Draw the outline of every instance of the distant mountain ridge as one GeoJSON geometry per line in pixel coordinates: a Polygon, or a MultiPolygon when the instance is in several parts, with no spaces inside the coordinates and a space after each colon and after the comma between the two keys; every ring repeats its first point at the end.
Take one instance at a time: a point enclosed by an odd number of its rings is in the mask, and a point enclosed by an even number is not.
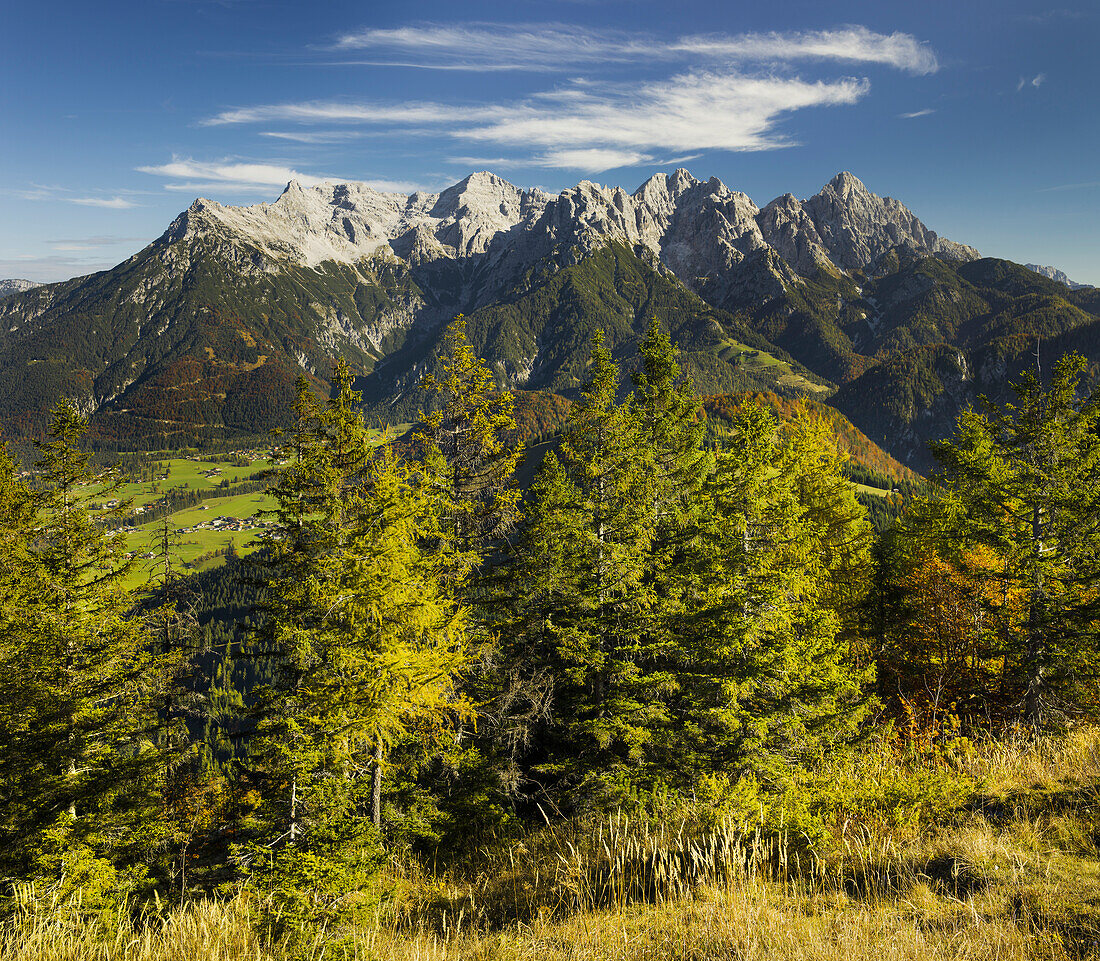
{"type": "Polygon", "coordinates": [[[299,374],[324,390],[334,356],[345,356],[358,373],[372,416],[395,421],[411,416],[423,400],[414,388],[439,362],[441,331],[456,314],[466,314],[468,335],[504,386],[521,390],[536,422],[541,395],[573,396],[584,381],[591,335],[598,327],[621,362],[632,364],[637,341],[651,316],[667,322],[700,394],[765,391],[832,402],[872,439],[916,469],[928,467],[924,441],[947,428],[953,412],[982,392],[998,397],[1037,336],[1089,350],[1100,307],[1087,289],[1074,290],[1007,262],[983,260],[974,248],[940,237],[901,202],[874,194],[852,173],[840,173],[810,199],[781,196],[762,206],[714,178],[702,182],[683,169],[654,175],[633,192],[584,181],[554,196],[480,171],[439,193],[391,194],[360,184],[289,185],[275,202],[237,208],[199,198],[152,244],[110,271],[26,291],[0,301],[0,421],[8,433],[40,431],[47,408],[60,396],[76,397],[90,415],[99,443],[174,445],[262,432],[285,421],[299,374]]]}
{"type": "Polygon", "coordinates": [[[0,279],[0,298],[32,289],[40,285],[38,283],[24,279],[0,279]]]}
{"type": "Polygon", "coordinates": [[[1051,266],[1044,266],[1028,263],[1023,266],[1050,279],[1064,284],[1072,289],[1090,288],[1092,285],[1083,284],[1072,281],[1064,272],[1051,266]]]}

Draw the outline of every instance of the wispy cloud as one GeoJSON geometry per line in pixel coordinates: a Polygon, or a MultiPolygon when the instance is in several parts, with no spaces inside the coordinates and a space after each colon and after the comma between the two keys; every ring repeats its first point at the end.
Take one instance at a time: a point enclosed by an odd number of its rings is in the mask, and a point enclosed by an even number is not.
{"type": "Polygon", "coordinates": [[[25,278],[40,283],[56,282],[110,268],[117,263],[118,259],[111,259],[83,257],[61,254],[50,254],[46,255],[24,255],[13,258],[0,258],[0,276],[25,278]]]}
{"type": "MultiPolygon", "coordinates": [[[[159,165],[147,165],[135,168],[140,172],[167,178],[172,181],[163,185],[166,190],[178,192],[195,193],[226,191],[265,194],[270,195],[272,187],[282,187],[292,180],[307,187],[327,182],[347,180],[347,178],[307,174],[290,167],[273,164],[251,163],[227,160],[211,162],[175,157],[171,162],[159,165]]],[[[407,181],[368,179],[361,181],[380,191],[407,193],[417,189],[417,185],[407,181]]]]}
{"type": "Polygon", "coordinates": [[[636,85],[576,85],[534,101],[504,109],[489,123],[452,129],[452,135],[472,140],[515,145],[530,144],[558,151],[599,148],[634,151],[637,164],[653,161],[652,150],[687,152],[706,148],[739,151],[770,149],[789,145],[792,141],[774,127],[782,115],[804,108],[856,103],[869,89],[868,82],[851,78],[830,82],[805,82],[799,79],[701,73],[636,85]]]}
{"type": "Polygon", "coordinates": [[[329,144],[340,143],[360,137],[362,134],[356,131],[332,131],[310,132],[276,131],[263,131],[259,136],[299,143],[312,144],[329,144]]]}
{"type": "Polygon", "coordinates": [[[913,119],[930,115],[936,112],[933,108],[925,108],[917,111],[903,113],[899,114],[899,118],[906,119],[913,119]]]}
{"type": "Polygon", "coordinates": [[[71,203],[86,206],[118,210],[135,208],[141,206],[134,202],[118,195],[110,197],[91,197],[65,198],[71,203]]]}
{"type": "Polygon", "coordinates": [[[583,148],[553,150],[536,155],[529,163],[544,167],[575,169],[597,172],[615,168],[636,166],[653,162],[653,157],[649,154],[634,150],[595,147],[583,148]]]}
{"type": "Polygon", "coordinates": [[[915,74],[929,74],[938,71],[938,61],[932,49],[911,35],[898,32],[887,35],[874,32],[864,27],[854,26],[837,30],[795,33],[754,33],[731,37],[719,35],[681,38],[672,48],[677,52],[704,54],[739,61],[833,60],[845,62],[882,64],[915,74]]]}
{"type": "Polygon", "coordinates": [[[69,193],[68,189],[62,186],[40,184],[32,182],[25,187],[8,189],[4,192],[24,200],[37,201],[57,198],[59,194],[69,193]]]}
{"type": "Polygon", "coordinates": [[[1043,24],[1059,21],[1083,19],[1086,15],[1083,11],[1064,8],[1052,8],[1038,13],[1020,14],[1016,15],[1014,19],[1028,23],[1043,24]]]}
{"type": "Polygon", "coordinates": [[[484,169],[495,167],[504,167],[521,165],[526,165],[528,161],[500,156],[495,157],[473,156],[450,156],[446,158],[446,163],[457,165],[467,169],[471,168],[484,169]]]}
{"type": "Polygon", "coordinates": [[[687,60],[717,63],[776,62],[815,60],[882,64],[916,74],[934,73],[939,65],[932,49],[906,33],[881,34],[860,26],[808,32],[685,35],[667,40],[636,32],[585,29],[563,24],[520,24],[474,23],[458,25],[427,24],[389,29],[366,29],[341,36],[335,48],[340,51],[366,51],[374,56],[369,63],[433,69],[560,71],[591,64],[687,60]]]}
{"type": "Polygon", "coordinates": [[[53,251],[70,253],[90,251],[117,246],[128,245],[140,242],[144,242],[144,238],[136,237],[125,237],[108,235],[79,238],[57,239],[48,242],[53,251]]]}
{"type": "MultiPolygon", "coordinates": [[[[220,124],[291,120],[302,124],[340,121],[367,127],[402,129],[407,134],[421,128],[471,142],[491,143],[523,152],[528,164],[598,170],[657,162],[657,152],[688,153],[706,149],[741,151],[772,149],[791,145],[794,141],[777,128],[783,116],[799,109],[857,103],[869,90],[868,80],[852,78],[809,82],[796,77],[753,76],[732,72],[699,72],[638,84],[576,81],[517,102],[482,105],[466,108],[420,102],[408,104],[311,102],[257,106],[226,111],[211,121],[220,124]]],[[[180,161],[141,170],[162,175],[211,179],[193,161],[180,161]]],[[[267,179],[227,174],[224,179],[262,183],[286,182],[290,170],[274,167],[267,179]]]]}
{"type": "Polygon", "coordinates": [[[41,184],[32,182],[25,187],[0,189],[0,193],[4,193],[24,200],[35,201],[57,200],[78,205],[117,210],[136,208],[142,205],[128,198],[125,194],[133,195],[141,192],[130,190],[124,190],[117,194],[105,195],[73,196],[76,191],[64,186],[52,184],[41,184]]]}
{"type": "Polygon", "coordinates": [[[275,164],[242,162],[229,160],[211,162],[173,156],[172,162],[158,165],[146,165],[135,168],[140,172],[170,179],[163,185],[166,190],[191,194],[213,193],[229,190],[240,193],[270,194],[273,187],[281,187],[294,180],[305,186],[312,186],[322,182],[327,178],[304,173],[287,166],[275,164]]]}
{"type": "MultiPolygon", "coordinates": [[[[203,162],[188,158],[174,157],[171,162],[159,165],[147,165],[136,168],[139,172],[165,177],[189,180],[199,180],[224,188],[228,186],[243,188],[281,186],[294,179],[306,187],[322,182],[325,178],[306,174],[289,167],[272,164],[225,161],[219,162],[203,162]]],[[[166,189],[190,189],[198,184],[182,184],[168,183],[166,189]]]]}
{"type": "Polygon", "coordinates": [[[1031,78],[1021,76],[1016,87],[1016,91],[1021,91],[1029,86],[1034,88],[1038,88],[1042,85],[1046,78],[1044,73],[1039,73],[1031,78]]]}
{"type": "Polygon", "coordinates": [[[1100,187],[1100,180],[1095,181],[1090,181],[1074,183],[1056,185],[1038,189],[1038,192],[1051,192],[1068,191],[1100,187]]]}
{"type": "MultiPolygon", "coordinates": [[[[453,119],[457,112],[454,106],[441,103],[410,102],[395,104],[373,103],[346,103],[335,101],[307,101],[298,103],[272,104],[226,110],[202,122],[205,126],[213,126],[265,122],[389,124],[434,124],[453,119]]],[[[477,116],[478,112],[463,108],[461,112],[465,117],[477,116]]]]}
{"type": "MultiPolygon", "coordinates": [[[[852,64],[878,64],[917,75],[935,72],[939,65],[932,49],[908,33],[879,33],[862,26],[804,32],[686,34],[668,39],[634,31],[587,30],[564,24],[528,25],[472,23],[361,30],[338,38],[336,53],[363,53],[371,62],[479,70],[575,71],[583,75],[515,99],[453,103],[446,92],[433,99],[400,101],[331,99],[232,106],[201,121],[204,126],[263,125],[265,138],[312,144],[333,143],[368,133],[392,137],[445,136],[470,145],[469,154],[479,155],[489,143],[517,165],[600,171],[616,167],[663,163],[660,158],[712,149],[747,151],[774,149],[798,143],[783,123],[791,114],[807,108],[855,104],[870,92],[869,79],[849,76],[805,79],[794,72],[792,65],[811,61],[852,64]],[[666,77],[617,83],[616,64],[663,66],[666,77]]],[[[299,176],[284,168],[269,176],[201,172],[194,162],[140,168],[176,179],[175,189],[189,189],[199,183],[233,182],[251,190],[299,176]]]]}

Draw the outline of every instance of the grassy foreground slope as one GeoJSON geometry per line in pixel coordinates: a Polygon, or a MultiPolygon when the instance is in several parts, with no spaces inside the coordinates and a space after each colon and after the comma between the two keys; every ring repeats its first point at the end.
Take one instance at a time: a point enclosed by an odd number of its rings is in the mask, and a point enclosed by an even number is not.
{"type": "MultiPolygon", "coordinates": [[[[744,800],[702,789],[694,807],[586,823],[567,822],[512,840],[470,839],[467,850],[447,863],[396,856],[382,882],[381,898],[354,930],[320,932],[298,957],[443,961],[449,959],[576,961],[583,959],[808,959],[859,961],[874,959],[1080,959],[1100,957],[1100,730],[1085,727],[1064,737],[976,746],[962,740],[921,753],[882,744],[793,785],[784,801],[751,814],[744,800]]],[[[146,961],[238,959],[281,961],[291,955],[257,935],[261,903],[241,895],[149,910],[143,915],[82,915],[77,905],[56,903],[48,891],[20,890],[19,909],[0,931],[2,961],[146,961]]]]}

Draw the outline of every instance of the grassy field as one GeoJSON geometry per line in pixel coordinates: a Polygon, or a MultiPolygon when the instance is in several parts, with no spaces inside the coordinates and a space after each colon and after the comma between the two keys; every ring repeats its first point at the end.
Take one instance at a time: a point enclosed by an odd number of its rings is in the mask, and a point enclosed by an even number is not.
{"type": "Polygon", "coordinates": [[[776,375],[777,382],[783,386],[795,388],[813,394],[830,392],[828,387],[814,383],[792,369],[790,364],[771,354],[754,349],[734,339],[727,338],[723,341],[719,356],[724,360],[728,361],[736,357],[740,365],[747,369],[769,370],[776,375]]]}
{"type": "MultiPolygon", "coordinates": [[[[239,554],[247,554],[254,548],[262,531],[258,528],[240,531],[229,529],[193,529],[197,525],[211,522],[219,516],[245,520],[275,506],[274,499],[261,491],[240,495],[207,499],[200,505],[183,509],[170,515],[169,526],[173,534],[173,553],[177,560],[194,570],[201,570],[212,564],[222,563],[221,557],[211,558],[207,556],[231,547],[239,554]]],[[[133,580],[135,584],[144,583],[157,568],[159,560],[146,558],[141,555],[159,550],[158,544],[162,522],[156,521],[136,528],[127,535],[127,548],[138,555],[133,580]]]]}
{"type": "MultiPolygon", "coordinates": [[[[133,508],[146,508],[164,499],[167,494],[196,492],[203,498],[200,504],[179,509],[170,515],[168,525],[172,533],[174,559],[190,570],[201,570],[224,562],[221,553],[231,547],[239,554],[247,554],[256,547],[262,529],[256,525],[238,531],[233,524],[223,524],[219,530],[209,526],[218,517],[244,521],[276,506],[273,498],[261,491],[233,493],[242,485],[257,481],[273,467],[270,460],[254,452],[239,462],[173,457],[163,454],[149,454],[149,461],[164,466],[155,472],[153,480],[125,483],[117,487],[92,489],[88,494],[91,505],[101,507],[110,501],[129,502],[133,508]]],[[[135,568],[127,580],[127,587],[138,588],[156,572],[162,562],[141,555],[158,552],[162,521],[155,520],[125,528],[127,550],[136,554],[135,568]]],[[[384,431],[371,430],[371,438],[375,443],[401,435],[410,425],[397,425],[384,431]]],[[[141,514],[131,517],[140,522],[141,514]]]]}
{"type": "Polygon", "coordinates": [[[232,484],[253,480],[271,467],[270,462],[263,458],[250,458],[248,466],[204,460],[197,461],[185,458],[158,458],[156,454],[150,457],[155,462],[168,465],[166,475],[162,474],[155,481],[125,483],[107,493],[101,489],[92,494],[93,499],[99,497],[116,499],[120,501],[131,500],[135,506],[146,506],[162,498],[168,491],[179,490],[209,491],[219,487],[224,480],[232,484]]]}
{"type": "Polygon", "coordinates": [[[90,915],[30,887],[16,890],[15,910],[0,927],[0,961],[206,961],[346,958],[379,961],[771,961],[1023,961],[1100,959],[1100,729],[1082,728],[1062,737],[972,745],[964,741],[927,754],[880,745],[831,768],[820,784],[835,784],[826,832],[813,835],[722,818],[711,824],[686,816],[612,817],[547,825],[511,842],[482,841],[461,863],[445,869],[397,852],[379,882],[385,893],[348,928],[316,931],[293,947],[265,942],[259,932],[263,903],[245,893],[197,899],[173,908],[158,901],[142,914],[131,907],[90,915]]]}
{"type": "Polygon", "coordinates": [[[885,496],[891,492],[887,489],[871,486],[853,481],[849,481],[850,484],[856,491],[877,496],[885,496]]]}
{"type": "MultiPolygon", "coordinates": [[[[238,463],[175,457],[152,454],[149,462],[160,465],[151,480],[128,482],[116,487],[93,489],[88,495],[93,509],[113,501],[129,502],[132,510],[156,504],[170,494],[197,493],[202,499],[199,504],[181,508],[168,517],[174,561],[191,570],[200,570],[223,562],[223,553],[230,548],[243,555],[254,549],[262,529],[257,513],[275,507],[274,499],[262,491],[234,493],[243,485],[260,480],[273,467],[268,458],[252,455],[238,463]],[[214,529],[215,518],[229,518],[214,529]],[[238,521],[244,522],[248,529],[238,530],[238,521]]],[[[127,550],[135,555],[134,569],[126,581],[129,588],[139,588],[160,568],[161,560],[142,555],[158,553],[163,521],[158,519],[123,527],[127,550]]],[[[130,519],[139,523],[142,513],[131,513],[130,519]]]]}

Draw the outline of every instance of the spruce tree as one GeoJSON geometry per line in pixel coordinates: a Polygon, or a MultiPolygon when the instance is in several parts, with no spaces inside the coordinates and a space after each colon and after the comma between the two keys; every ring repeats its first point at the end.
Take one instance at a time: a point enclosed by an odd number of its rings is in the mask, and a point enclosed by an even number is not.
{"type": "Polygon", "coordinates": [[[271,868],[266,875],[291,910],[316,918],[339,913],[368,876],[382,819],[382,791],[389,747],[407,736],[429,737],[462,706],[453,695],[453,678],[463,661],[466,614],[453,598],[461,566],[441,545],[437,484],[426,482],[423,469],[401,459],[389,447],[372,448],[346,364],[336,366],[333,398],[322,409],[301,385],[295,457],[273,490],[277,503],[275,531],[268,537],[263,561],[265,623],[256,641],[279,666],[275,683],[262,693],[260,722],[252,750],[252,775],[263,795],[256,852],[266,852],[271,868]]]}
{"type": "Polygon", "coordinates": [[[820,494],[840,482],[839,459],[830,450],[821,431],[796,427],[793,436],[782,431],[772,412],[752,403],[739,410],[727,445],[718,452],[715,469],[704,490],[698,530],[681,572],[683,599],[681,640],[676,656],[675,739],[679,749],[672,758],[686,783],[701,773],[716,771],[775,779],[792,763],[804,762],[852,730],[862,715],[860,689],[864,677],[851,666],[840,632],[841,618],[828,602],[833,586],[837,529],[850,522],[851,503],[840,498],[841,515],[820,494]]]}
{"type": "MultiPolygon", "coordinates": [[[[156,651],[123,580],[129,569],[121,537],[104,534],[102,517],[118,516],[107,510],[93,521],[87,506],[93,496],[102,496],[104,477],[92,471],[89,455],[78,448],[87,423],[75,406],[64,401],[53,412],[47,440],[39,445],[30,536],[15,540],[12,570],[25,602],[21,624],[7,640],[7,655],[17,666],[18,680],[12,679],[17,708],[4,711],[4,785],[13,794],[6,834],[7,856],[31,876],[62,877],[72,887],[87,882],[91,898],[96,888],[114,885],[114,864],[143,860],[164,834],[156,798],[163,765],[155,740],[170,669],[156,651]]],[[[17,489],[9,493],[26,509],[17,489]]]]}
{"type": "Polygon", "coordinates": [[[534,689],[553,687],[536,733],[523,732],[535,749],[528,761],[528,775],[566,803],[608,803],[644,779],[641,771],[646,745],[665,715],[661,695],[667,681],[646,628],[655,591],[646,576],[655,531],[653,459],[643,440],[634,403],[617,401],[618,371],[598,334],[592,352],[590,380],[573,409],[559,450],[546,455],[533,488],[528,516],[509,586],[516,621],[505,631],[508,662],[526,672],[526,682],[534,689]]]}
{"type": "Polygon", "coordinates": [[[464,319],[461,315],[447,328],[441,376],[426,376],[421,385],[434,409],[421,415],[418,427],[427,442],[426,460],[432,465],[431,475],[441,494],[441,521],[457,558],[462,558],[471,569],[479,566],[488,550],[513,529],[520,517],[521,491],[512,483],[516,467],[522,456],[522,445],[516,441],[512,392],[498,390],[490,369],[475,353],[466,340],[464,319]]]}
{"type": "Polygon", "coordinates": [[[675,347],[656,316],[650,322],[645,336],[639,345],[640,363],[632,375],[638,428],[654,465],[653,510],[658,529],[657,542],[664,551],[672,550],[689,534],[699,501],[699,495],[714,460],[704,446],[705,421],[690,379],[682,376],[675,347]]]}
{"type": "Polygon", "coordinates": [[[921,504],[908,528],[925,539],[966,574],[974,567],[966,558],[994,555],[998,571],[986,610],[995,623],[1003,665],[1004,694],[1024,721],[1039,728],[1094,700],[1100,668],[1100,647],[1097,642],[1100,612],[1100,399],[1083,388],[1085,361],[1071,354],[1058,363],[1047,389],[1029,372],[1014,387],[1018,399],[1002,412],[967,410],[960,415],[954,437],[933,446],[941,465],[935,498],[921,504]]]}

